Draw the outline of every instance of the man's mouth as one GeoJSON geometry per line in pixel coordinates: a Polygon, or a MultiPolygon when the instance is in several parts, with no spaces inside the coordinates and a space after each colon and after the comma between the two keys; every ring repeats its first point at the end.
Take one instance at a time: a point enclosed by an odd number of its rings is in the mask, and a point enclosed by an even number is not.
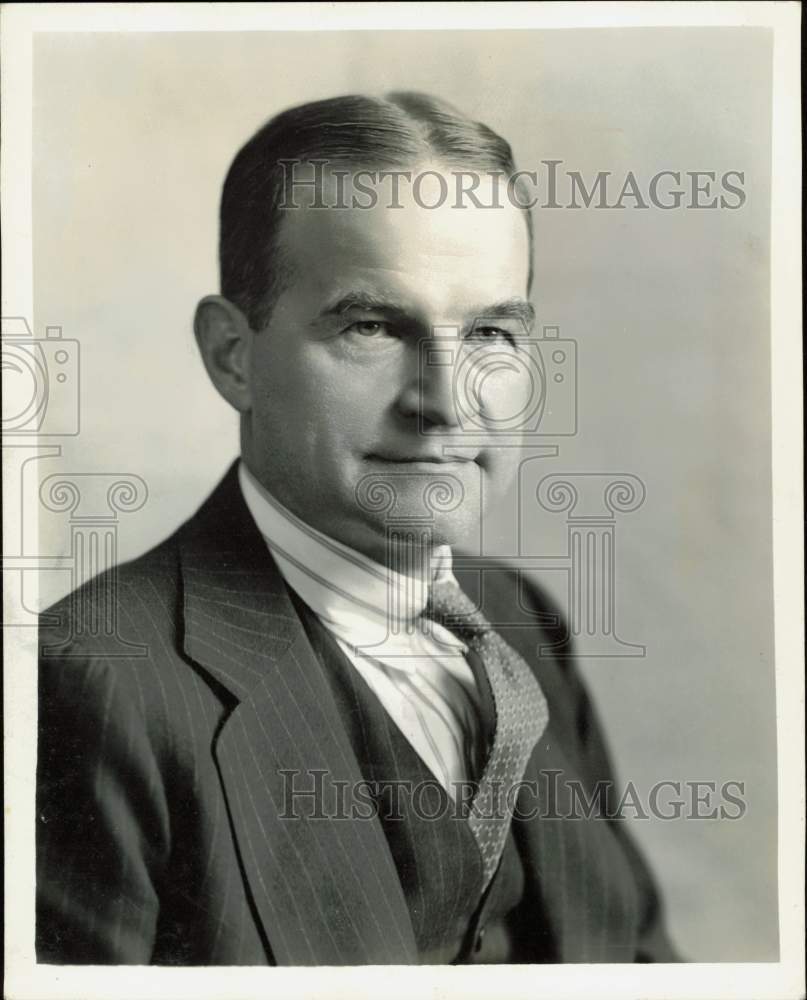
{"type": "Polygon", "coordinates": [[[438,466],[448,465],[471,464],[477,462],[477,456],[472,454],[440,454],[430,453],[418,454],[372,453],[367,456],[368,460],[388,464],[417,465],[424,464],[438,466]]]}

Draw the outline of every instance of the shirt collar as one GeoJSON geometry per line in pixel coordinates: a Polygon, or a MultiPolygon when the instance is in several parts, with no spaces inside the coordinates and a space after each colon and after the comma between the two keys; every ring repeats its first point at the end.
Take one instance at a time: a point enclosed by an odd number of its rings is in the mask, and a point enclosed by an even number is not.
{"type": "MultiPolygon", "coordinates": [[[[427,602],[429,585],[434,582],[453,581],[451,548],[447,545],[437,546],[432,552],[429,569],[430,580],[411,577],[392,570],[308,525],[285,507],[260,484],[242,460],[238,470],[239,483],[246,503],[285,580],[315,613],[353,644],[370,644],[391,631],[408,633],[407,627],[422,614],[427,602]],[[399,627],[390,629],[393,618],[399,627]]],[[[456,646],[464,645],[457,639],[456,646]]]]}

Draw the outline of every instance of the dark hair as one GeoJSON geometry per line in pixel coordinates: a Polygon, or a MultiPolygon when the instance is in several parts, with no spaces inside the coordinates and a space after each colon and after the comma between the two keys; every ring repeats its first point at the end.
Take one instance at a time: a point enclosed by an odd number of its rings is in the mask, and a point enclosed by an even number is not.
{"type": "MultiPolygon", "coordinates": [[[[221,202],[219,251],[221,294],[243,311],[254,330],[264,327],[288,274],[277,245],[281,216],[279,206],[284,188],[283,161],[326,160],[330,163],[372,169],[405,167],[432,155],[448,166],[501,171],[509,178],[516,170],[510,145],[488,127],[467,117],[449,104],[425,93],[392,93],[383,98],[351,95],[304,104],[287,110],[272,118],[242,147],[231,164],[224,183],[221,202]]],[[[530,282],[532,277],[532,223],[529,211],[525,211],[530,243],[530,282]]]]}

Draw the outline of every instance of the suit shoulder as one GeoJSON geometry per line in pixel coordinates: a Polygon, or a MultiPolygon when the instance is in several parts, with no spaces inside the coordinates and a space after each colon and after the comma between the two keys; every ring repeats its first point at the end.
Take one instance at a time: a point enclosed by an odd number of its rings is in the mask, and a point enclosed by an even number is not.
{"type": "Polygon", "coordinates": [[[177,537],[173,536],[141,556],[99,575],[63,598],[40,616],[38,672],[40,731],[61,732],[71,718],[81,720],[78,728],[90,735],[94,728],[116,726],[120,732],[140,732],[160,759],[170,760],[177,773],[192,773],[198,742],[214,731],[221,717],[231,706],[185,654],[182,615],[183,599],[177,537]]]}
{"type": "MultiPolygon", "coordinates": [[[[173,602],[179,589],[178,531],[170,537],[136,558],[113,566],[97,574],[57,601],[40,614],[40,631],[54,636],[59,623],[76,625],[91,624],[82,620],[94,616],[99,627],[112,616],[139,617],[138,604],[142,605],[141,612],[154,603],[164,606],[173,602]]],[[[95,631],[89,628],[88,635],[95,631]]]]}
{"type": "Polygon", "coordinates": [[[128,693],[133,709],[139,707],[148,714],[150,702],[158,703],[167,681],[173,686],[187,670],[181,654],[180,606],[182,601],[176,534],[140,556],[96,575],[58,601],[39,616],[39,667],[40,707],[48,698],[60,703],[83,690],[87,697],[111,697],[111,692],[128,693]]]}

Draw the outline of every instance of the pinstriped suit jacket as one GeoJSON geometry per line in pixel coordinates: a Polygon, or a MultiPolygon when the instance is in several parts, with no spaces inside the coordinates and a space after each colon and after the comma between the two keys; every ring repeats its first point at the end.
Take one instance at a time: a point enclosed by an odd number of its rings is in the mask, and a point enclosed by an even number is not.
{"type": "MultiPolygon", "coordinates": [[[[199,512],[159,547],[68,597],[49,611],[40,630],[39,743],[37,782],[37,953],[39,962],[114,964],[409,964],[419,960],[403,888],[379,821],[288,816],[289,772],[324,771],[323,793],[361,781],[360,770],[323,670],[287,590],[244,504],[233,467],[199,512]]],[[[515,831],[530,894],[541,900],[535,938],[551,936],[558,961],[672,960],[650,874],[618,822],[539,818],[517,822],[515,831]]],[[[535,669],[550,704],[552,720],[528,767],[527,778],[547,771],[582,781],[587,787],[611,774],[603,742],[586,694],[571,668],[535,655],[537,643],[551,641],[546,629],[514,628],[500,630],[535,669]]],[[[503,571],[485,576],[485,608],[502,621],[535,621],[514,607],[513,575],[503,571]]],[[[563,780],[554,782],[558,815],[570,804],[563,780]]]]}

